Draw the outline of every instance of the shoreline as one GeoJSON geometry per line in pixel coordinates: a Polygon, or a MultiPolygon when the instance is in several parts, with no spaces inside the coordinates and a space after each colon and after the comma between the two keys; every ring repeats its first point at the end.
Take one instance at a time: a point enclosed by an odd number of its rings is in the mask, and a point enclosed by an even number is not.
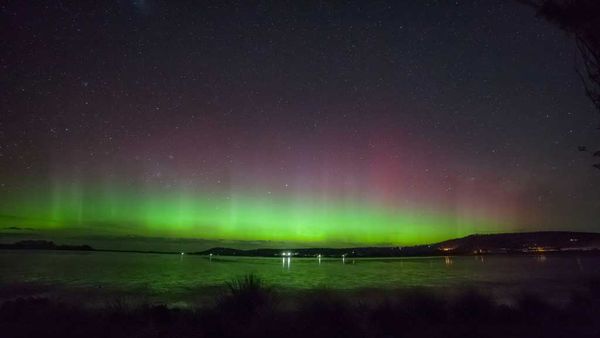
{"type": "Polygon", "coordinates": [[[261,257],[284,258],[386,258],[452,256],[522,255],[579,254],[600,254],[600,233],[557,231],[540,231],[536,232],[488,234],[476,234],[435,243],[409,246],[374,246],[335,248],[329,247],[294,248],[275,248],[239,249],[224,247],[214,247],[206,250],[196,251],[129,250],[125,249],[95,248],[87,244],[77,245],[60,245],[48,240],[23,240],[13,243],[0,243],[0,249],[27,250],[46,250],[133,253],[175,255],[191,255],[211,257],[261,257]]]}
{"type": "MultiPolygon", "coordinates": [[[[349,260],[388,259],[415,258],[455,257],[518,257],[555,256],[570,256],[574,255],[591,256],[600,256],[600,249],[584,249],[580,250],[552,250],[540,252],[520,252],[516,251],[503,253],[448,253],[442,252],[438,253],[390,256],[355,256],[349,255],[344,257],[349,260]]],[[[217,259],[222,257],[229,258],[267,258],[276,259],[289,258],[286,256],[248,255],[239,255],[235,254],[229,255],[225,254],[217,255],[212,255],[201,253],[184,253],[178,252],[156,251],[132,250],[98,249],[83,250],[75,249],[59,249],[37,248],[12,248],[0,247],[0,252],[7,251],[20,251],[41,252],[45,251],[54,252],[73,252],[88,253],[97,252],[120,253],[153,254],[164,255],[191,256],[217,259]]],[[[317,256],[290,256],[289,259],[299,259],[306,260],[319,258],[317,256]]],[[[342,259],[342,256],[337,256],[323,255],[321,258],[329,261],[342,259]]]]}

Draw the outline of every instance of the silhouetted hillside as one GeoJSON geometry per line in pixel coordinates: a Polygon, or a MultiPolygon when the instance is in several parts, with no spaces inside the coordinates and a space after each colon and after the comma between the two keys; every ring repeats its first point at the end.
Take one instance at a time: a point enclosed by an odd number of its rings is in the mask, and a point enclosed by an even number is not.
{"type": "Polygon", "coordinates": [[[37,240],[24,240],[11,244],[0,244],[0,249],[14,249],[37,250],[69,250],[90,251],[94,250],[91,246],[87,245],[56,245],[53,241],[37,240]]]}
{"type": "Polygon", "coordinates": [[[464,253],[493,253],[516,252],[535,252],[577,250],[590,250],[600,248],[600,234],[596,233],[551,231],[546,232],[538,232],[495,234],[483,235],[477,234],[458,239],[454,239],[435,244],[434,246],[439,250],[447,252],[464,253]]]}
{"type": "MultiPolygon", "coordinates": [[[[360,257],[399,257],[445,255],[498,254],[508,254],[552,252],[587,251],[600,252],[600,233],[570,232],[558,232],[540,232],[493,234],[482,235],[476,234],[432,244],[403,247],[398,246],[390,247],[321,248],[306,248],[258,249],[242,250],[231,248],[218,247],[203,251],[190,253],[196,255],[239,256],[260,257],[279,257],[283,256],[300,257],[360,257]]],[[[181,254],[179,252],[138,251],[132,250],[97,250],[88,245],[58,245],[51,241],[39,240],[25,240],[10,244],[0,244],[0,249],[49,250],[73,250],[148,253],[175,254],[181,254]]]]}
{"type": "Polygon", "coordinates": [[[496,234],[481,235],[477,234],[432,244],[406,247],[366,247],[344,248],[307,248],[293,249],[289,248],[275,249],[262,249],[242,250],[218,247],[193,254],[206,255],[275,257],[280,256],[307,257],[315,257],[320,255],[324,257],[393,257],[412,256],[445,255],[491,254],[514,253],[554,252],[563,251],[588,251],[600,249],[600,234],[596,233],[572,232],[555,232],[539,232],[496,234]]]}

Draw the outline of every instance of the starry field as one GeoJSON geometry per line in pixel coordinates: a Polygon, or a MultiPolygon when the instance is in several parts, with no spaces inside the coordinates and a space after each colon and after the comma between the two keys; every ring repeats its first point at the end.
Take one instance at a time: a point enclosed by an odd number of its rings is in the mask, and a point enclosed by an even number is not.
{"type": "Polygon", "coordinates": [[[249,246],[288,243],[325,246],[427,243],[475,233],[547,230],[597,231],[600,175],[577,150],[578,145],[594,143],[594,111],[572,66],[577,49],[563,32],[520,4],[502,1],[315,2],[295,3],[196,1],[167,2],[142,0],[111,3],[8,3],[0,5],[2,35],[0,53],[0,223],[3,241],[35,236],[90,244],[102,237],[105,247],[125,247],[130,238],[154,238],[159,248],[161,241],[174,239],[220,241],[249,246]]]}

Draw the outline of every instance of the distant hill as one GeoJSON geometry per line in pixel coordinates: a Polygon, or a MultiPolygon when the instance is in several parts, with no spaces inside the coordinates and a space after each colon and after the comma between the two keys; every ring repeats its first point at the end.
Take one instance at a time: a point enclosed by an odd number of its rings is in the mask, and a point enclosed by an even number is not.
{"type": "Polygon", "coordinates": [[[92,251],[94,250],[91,246],[87,245],[58,245],[51,241],[39,240],[25,240],[10,244],[0,244],[0,249],[13,249],[36,250],[69,250],[88,251],[92,251]]]}
{"type": "MultiPolygon", "coordinates": [[[[432,244],[403,247],[398,246],[388,247],[318,248],[302,248],[260,249],[242,250],[230,248],[218,247],[199,252],[187,253],[194,255],[269,257],[283,257],[287,256],[300,257],[370,257],[397,257],[451,255],[512,254],[520,254],[554,252],[591,252],[600,253],[600,233],[571,232],[561,231],[546,231],[544,232],[510,233],[498,234],[476,234],[432,244]]],[[[123,250],[97,250],[88,245],[58,245],[51,241],[39,240],[26,240],[10,244],[0,244],[0,249],[47,250],[70,250],[145,253],[176,254],[185,254],[181,252],[170,252],[123,250]]]]}
{"type": "Polygon", "coordinates": [[[574,251],[600,251],[600,233],[568,232],[560,231],[495,234],[480,235],[476,234],[432,244],[404,247],[366,247],[344,248],[307,248],[295,249],[291,248],[242,250],[219,247],[191,254],[204,255],[234,256],[271,257],[291,256],[298,257],[315,257],[319,255],[323,257],[392,257],[438,255],[498,254],[507,253],[528,253],[574,251]]]}
{"type": "Polygon", "coordinates": [[[559,231],[548,231],[542,232],[513,233],[481,235],[477,234],[457,239],[453,239],[434,244],[438,249],[448,252],[468,253],[491,252],[532,252],[576,250],[585,250],[600,249],[600,233],[573,232],[559,231]]]}

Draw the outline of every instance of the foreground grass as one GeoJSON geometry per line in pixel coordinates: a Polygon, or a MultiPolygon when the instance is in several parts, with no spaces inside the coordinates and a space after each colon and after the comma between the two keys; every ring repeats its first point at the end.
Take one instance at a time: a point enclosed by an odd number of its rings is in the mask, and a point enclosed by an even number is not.
{"type": "Polygon", "coordinates": [[[120,301],[109,302],[103,309],[91,309],[41,298],[23,298],[3,303],[0,309],[0,337],[258,337],[483,337],[600,337],[600,291],[596,286],[584,293],[574,294],[570,302],[560,307],[548,304],[541,298],[529,295],[522,296],[514,306],[498,305],[491,299],[476,292],[466,292],[450,300],[439,297],[427,292],[415,292],[368,304],[350,301],[346,298],[324,291],[305,297],[293,308],[281,306],[281,298],[253,274],[227,283],[227,291],[213,307],[193,309],[170,309],[163,305],[130,306],[120,301]]]}

